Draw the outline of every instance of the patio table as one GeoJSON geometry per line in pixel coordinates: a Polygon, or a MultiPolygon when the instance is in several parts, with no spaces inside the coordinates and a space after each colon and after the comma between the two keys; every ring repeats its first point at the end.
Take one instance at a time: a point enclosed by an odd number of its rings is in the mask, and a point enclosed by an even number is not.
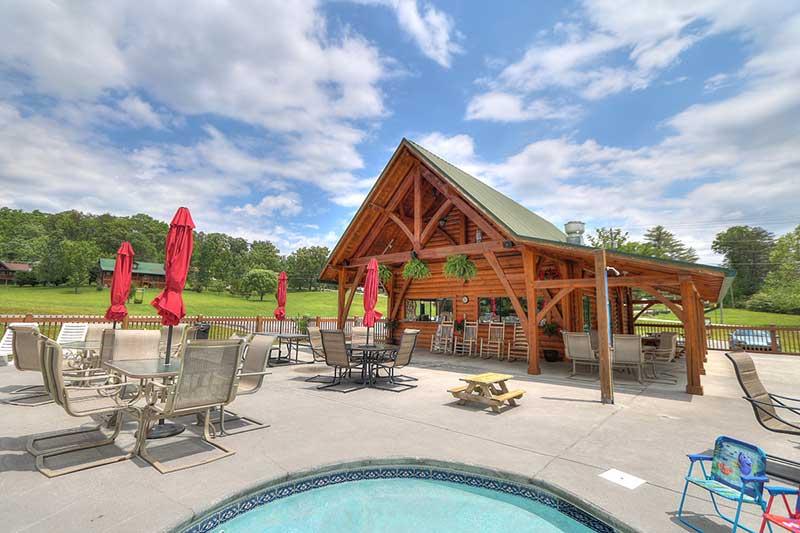
{"type": "MultiPolygon", "coordinates": [[[[276,350],[277,356],[273,357],[273,351],[270,352],[268,363],[270,367],[276,364],[288,364],[292,362],[291,356],[293,347],[295,352],[294,363],[299,364],[299,348],[301,344],[306,345],[310,345],[308,334],[296,333],[280,333],[275,335],[278,339],[278,345],[276,350]],[[287,351],[285,356],[281,353],[284,343],[287,347],[287,351]]],[[[273,335],[270,333],[258,333],[256,334],[273,335]]]]}
{"type": "Polygon", "coordinates": [[[378,343],[374,344],[367,344],[351,346],[350,349],[355,352],[361,352],[362,369],[361,383],[370,387],[374,385],[377,377],[375,370],[378,363],[385,361],[394,356],[399,348],[399,346],[393,344],[378,343]]]}
{"type": "MultiPolygon", "coordinates": [[[[63,343],[62,348],[71,352],[78,352],[76,366],[81,369],[88,368],[96,364],[94,354],[100,351],[101,345],[100,340],[85,340],[81,341],[74,341],[63,343]]],[[[74,365],[73,361],[70,361],[70,366],[74,365]]]]}
{"type": "Polygon", "coordinates": [[[524,390],[509,391],[505,382],[515,376],[490,372],[459,378],[468,385],[454,387],[448,390],[453,396],[459,399],[458,404],[462,405],[468,402],[480,403],[491,407],[494,412],[499,413],[501,406],[505,403],[512,407],[517,405],[515,400],[523,396],[524,390]]]}

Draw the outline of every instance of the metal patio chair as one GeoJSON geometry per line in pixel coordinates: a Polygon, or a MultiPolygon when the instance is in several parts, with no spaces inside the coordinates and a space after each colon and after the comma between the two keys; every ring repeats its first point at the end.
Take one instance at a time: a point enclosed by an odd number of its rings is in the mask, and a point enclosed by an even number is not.
{"type": "MultiPolygon", "coordinates": [[[[18,371],[29,371],[42,373],[41,360],[41,354],[44,347],[44,342],[49,339],[40,333],[37,326],[28,323],[8,326],[12,336],[12,352],[14,365],[18,371]]],[[[39,384],[20,387],[12,391],[12,395],[23,394],[26,395],[7,400],[4,403],[18,406],[35,407],[48,404],[53,402],[45,386],[39,384]]]]}
{"type": "Polygon", "coordinates": [[[503,353],[503,347],[505,343],[505,325],[501,322],[491,322],[488,327],[488,337],[480,339],[480,358],[489,358],[494,357],[501,360],[503,353]],[[484,350],[486,351],[486,355],[484,355],[484,350]]]}
{"type": "Polygon", "coordinates": [[[351,329],[351,338],[350,340],[351,346],[362,345],[367,344],[368,328],[363,326],[353,326],[351,329]]]}
{"type": "Polygon", "coordinates": [[[472,356],[476,350],[478,337],[478,321],[465,321],[463,331],[460,337],[455,337],[454,348],[454,354],[472,356]]]}
{"type": "Polygon", "coordinates": [[[766,454],[757,446],[724,436],[720,436],[716,440],[713,455],[689,454],[690,463],[677,515],[678,521],[695,531],[702,533],[702,530],[688,523],[683,516],[683,509],[689,486],[693,485],[709,492],[714,509],[718,516],[733,526],[733,532],[740,528],[752,533],[755,531],[739,523],[743,504],[757,505],[764,513],[766,506],[763,496],[764,484],[770,480],[765,476],[766,462],[766,454]],[[723,514],[717,503],[717,497],[732,501],[736,506],[735,516],[732,518],[723,514]],[[696,463],[700,464],[701,476],[693,476],[693,470],[696,463]],[[707,471],[704,462],[711,462],[711,472],[707,471]]]}
{"type": "Polygon", "coordinates": [[[588,366],[591,371],[595,367],[599,368],[599,364],[595,351],[592,347],[590,334],[581,332],[568,332],[564,331],[562,333],[566,357],[570,359],[572,363],[572,370],[570,376],[576,376],[578,366],[588,366]]]}
{"type": "Polygon", "coordinates": [[[614,352],[612,366],[615,370],[623,369],[635,371],[638,383],[643,383],[644,369],[646,363],[642,346],[642,339],[640,335],[620,334],[614,334],[614,352]]]}
{"type": "Polygon", "coordinates": [[[759,377],[751,355],[744,351],[734,351],[725,354],[733,364],[737,379],[745,395],[743,398],[751,404],[758,423],[767,430],[773,432],[800,436],[800,420],[787,420],[781,415],[790,414],[800,416],[800,398],[793,398],[769,393],[764,386],[759,377]]]}
{"type": "Polygon", "coordinates": [[[109,376],[100,372],[96,369],[80,370],[65,370],[63,366],[64,358],[61,345],[49,339],[44,339],[40,359],[44,384],[53,401],[72,417],[108,415],[113,422],[113,429],[109,436],[102,431],[102,426],[76,428],[37,435],[30,438],[27,444],[27,450],[36,457],[36,468],[48,477],[54,477],[125,460],[133,456],[134,451],[121,455],[101,458],[85,463],[59,468],[47,467],[47,459],[82,450],[97,448],[113,444],[118,436],[123,424],[124,414],[128,413],[139,419],[139,410],[132,403],[136,400],[124,401],[120,396],[124,383],[108,384],[109,376]],[[47,447],[39,446],[47,441],[100,431],[103,439],[80,442],[75,444],[47,447]],[[71,376],[73,383],[66,383],[66,378],[71,376]]]}
{"type": "MultiPolygon", "coordinates": [[[[321,333],[319,327],[309,326],[308,329],[309,342],[313,360],[314,363],[319,362],[325,362],[325,353],[321,333]]],[[[330,376],[320,375],[316,375],[306,379],[305,382],[316,382],[329,383],[333,380],[330,376]]]]}
{"type": "Polygon", "coordinates": [[[163,474],[205,464],[236,453],[214,441],[216,433],[211,423],[211,410],[224,407],[235,399],[244,340],[234,340],[189,340],[181,347],[182,359],[180,371],[172,383],[163,384],[154,380],[147,383],[145,390],[147,405],[143,410],[136,448],[141,457],[163,474]],[[200,413],[204,415],[202,441],[223,452],[207,459],[173,467],[164,464],[150,453],[147,447],[147,435],[152,423],[161,418],[172,418],[200,413]]]}
{"type": "MultiPolygon", "coordinates": [[[[260,390],[265,376],[272,373],[267,370],[270,353],[277,335],[254,335],[251,341],[245,345],[244,350],[243,361],[239,375],[239,381],[235,396],[254,394],[260,390]]],[[[220,426],[219,435],[232,435],[269,427],[270,426],[256,419],[227,410],[224,406],[219,409],[221,417],[216,421],[212,419],[212,423],[219,422],[220,426]],[[247,423],[247,427],[229,433],[225,427],[225,422],[231,422],[241,420],[247,423]]]]}
{"type": "Polygon", "coordinates": [[[401,337],[401,341],[398,349],[394,357],[390,361],[380,362],[376,365],[379,373],[381,369],[386,370],[387,374],[388,382],[398,388],[383,387],[376,384],[376,388],[398,392],[416,387],[418,385],[412,385],[406,382],[410,381],[414,382],[418,379],[410,376],[397,375],[396,371],[410,364],[420,330],[418,329],[405,329],[401,337]]]}
{"type": "Polygon", "coordinates": [[[660,333],[658,337],[658,346],[652,347],[645,347],[644,350],[647,358],[654,361],[663,361],[670,362],[674,361],[677,355],[677,346],[678,336],[676,332],[665,332],[660,333]]]}
{"type": "MultiPolygon", "coordinates": [[[[317,389],[328,389],[340,385],[345,374],[351,375],[353,369],[361,369],[361,364],[350,357],[350,352],[345,343],[345,339],[344,332],[340,330],[322,330],[321,334],[323,347],[326,359],[326,364],[334,369],[334,373],[330,382],[317,387],[317,389]]],[[[364,385],[353,387],[344,390],[332,389],[338,392],[347,393],[364,388],[364,385]]]]}

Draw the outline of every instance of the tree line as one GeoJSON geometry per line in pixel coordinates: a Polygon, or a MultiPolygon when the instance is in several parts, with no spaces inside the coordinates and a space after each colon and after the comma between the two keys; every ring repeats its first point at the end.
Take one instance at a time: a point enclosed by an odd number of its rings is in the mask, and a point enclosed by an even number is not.
{"type": "MultiPolygon", "coordinates": [[[[17,282],[25,284],[67,285],[76,289],[90,283],[97,276],[99,258],[114,258],[121,242],[127,240],[135,250],[135,261],[163,263],[168,224],[144,214],[128,216],[96,215],[73,211],[50,214],[39,211],[24,211],[2,207],[0,211],[0,260],[32,263],[34,272],[17,274],[17,282]]],[[[277,272],[287,271],[290,289],[316,290],[323,286],[317,279],[329,253],[328,248],[319,246],[302,247],[285,256],[271,241],[249,241],[222,233],[196,232],[191,267],[186,287],[196,291],[224,291],[243,296],[257,295],[261,298],[276,291],[277,272]]]]}
{"type": "MultiPolygon", "coordinates": [[[[727,306],[782,313],[800,314],[800,226],[778,238],[766,229],[757,226],[737,225],[717,233],[712,244],[712,250],[724,257],[723,266],[735,270],[736,276],[724,302],[727,306]]],[[[592,246],[668,259],[696,262],[698,258],[695,250],[681,241],[664,227],[659,225],[649,229],[644,235],[641,242],[629,239],[629,233],[620,228],[599,228],[586,237],[592,246]]]]}

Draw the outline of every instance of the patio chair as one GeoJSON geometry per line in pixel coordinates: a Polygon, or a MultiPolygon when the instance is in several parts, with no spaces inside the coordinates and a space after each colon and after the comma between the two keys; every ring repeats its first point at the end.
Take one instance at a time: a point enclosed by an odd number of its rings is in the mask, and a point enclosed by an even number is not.
{"type": "Polygon", "coordinates": [[[123,401],[118,393],[122,390],[123,384],[108,384],[108,376],[94,369],[74,371],[65,370],[63,366],[64,358],[61,345],[49,339],[45,339],[41,350],[40,363],[45,388],[55,403],[64,409],[68,415],[75,417],[110,415],[110,419],[114,420],[112,432],[107,436],[102,430],[102,426],[83,427],[35,435],[28,440],[27,450],[36,457],[36,466],[39,471],[50,478],[128,459],[133,456],[134,451],[124,454],[101,458],[85,463],[58,468],[52,468],[47,465],[47,459],[82,450],[98,448],[113,444],[118,436],[122,427],[125,413],[129,413],[138,419],[140,410],[132,405],[133,401],[123,401]],[[74,436],[99,431],[104,438],[97,440],[86,440],[74,444],[46,447],[39,446],[55,439],[70,439],[74,436]],[[65,383],[65,376],[80,376],[80,385],[65,383]]]}
{"type": "Polygon", "coordinates": [[[416,377],[397,375],[396,370],[404,367],[410,364],[420,330],[418,329],[404,329],[398,350],[394,358],[388,361],[378,363],[378,373],[382,369],[387,371],[388,382],[396,387],[393,388],[376,385],[376,388],[398,392],[417,387],[405,382],[412,381],[418,381],[416,377]]]}
{"type": "Polygon", "coordinates": [[[759,532],[764,533],[765,526],[771,529],[771,523],[789,531],[800,531],[800,489],[796,488],[766,486],[769,496],[767,506],[762,518],[762,522],[759,532]],[[784,504],[786,512],[786,516],[779,515],[772,512],[773,501],[776,496],[780,496],[784,504]],[[795,495],[795,503],[794,510],[790,507],[788,496],[795,495]]]}
{"type": "MultiPolygon", "coordinates": [[[[115,361],[145,359],[153,359],[159,357],[159,352],[160,334],[158,330],[107,330],[104,338],[111,337],[112,341],[112,346],[109,360],[115,361]]],[[[139,394],[139,385],[131,383],[122,391],[123,396],[130,390],[132,394],[139,394]]],[[[101,346],[101,355],[104,350],[101,346]]],[[[123,379],[127,382],[127,376],[123,379]]]]}
{"type": "Polygon", "coordinates": [[[521,324],[515,324],[513,339],[507,344],[507,358],[509,361],[522,360],[529,361],[529,344],[523,328],[521,324]]]}
{"type": "Polygon", "coordinates": [[[589,330],[588,334],[590,339],[591,349],[595,351],[595,352],[598,351],[599,347],[599,338],[597,330],[589,330]]]}
{"type": "Polygon", "coordinates": [[[431,352],[438,353],[448,354],[452,353],[454,336],[454,324],[451,322],[442,322],[437,325],[436,333],[431,337],[431,352]]]}
{"type": "MultiPolygon", "coordinates": [[[[312,352],[313,362],[325,362],[325,352],[319,327],[309,326],[308,331],[310,347],[312,352]]],[[[306,379],[305,382],[314,382],[331,383],[333,379],[329,376],[321,375],[316,375],[306,379]]]]}
{"type": "Polygon", "coordinates": [[[351,346],[354,346],[367,344],[367,340],[368,328],[363,326],[355,326],[351,328],[351,346]]]}
{"type": "MultiPolygon", "coordinates": [[[[38,331],[38,327],[28,323],[26,324],[12,325],[8,327],[12,334],[12,349],[14,366],[20,371],[30,371],[41,373],[41,353],[44,347],[44,341],[48,339],[38,331]]],[[[48,404],[53,402],[45,386],[39,384],[20,387],[14,390],[10,394],[24,394],[26,395],[5,401],[10,405],[34,407],[48,404]]]]}
{"type": "Polygon", "coordinates": [[[112,323],[90,323],[88,327],[85,340],[88,342],[102,342],[103,331],[114,329],[112,323]]]}
{"type": "Polygon", "coordinates": [[[63,323],[59,331],[56,341],[57,342],[62,345],[70,342],[85,341],[89,327],[89,323],[63,323]]]}
{"type": "Polygon", "coordinates": [[[501,322],[491,322],[488,327],[488,337],[480,339],[480,358],[487,358],[496,357],[497,359],[501,359],[503,354],[503,347],[505,343],[505,325],[501,322]],[[486,355],[484,355],[484,351],[486,351],[486,355]]]}
{"type": "Polygon", "coordinates": [[[36,323],[17,322],[7,324],[2,339],[0,339],[0,366],[8,365],[8,359],[13,353],[13,333],[12,326],[30,326],[38,328],[36,323]]]}
{"type": "Polygon", "coordinates": [[[218,407],[223,408],[235,399],[244,340],[235,340],[189,340],[181,348],[182,363],[179,373],[172,383],[163,384],[154,380],[147,383],[145,394],[148,404],[143,410],[136,448],[141,457],[163,474],[205,464],[236,453],[213,440],[216,433],[211,423],[210,411],[218,407]],[[147,447],[147,434],[152,423],[161,418],[173,418],[198,413],[204,414],[202,441],[223,452],[206,459],[173,467],[164,464],[150,453],[147,447]]]}
{"type": "Polygon", "coordinates": [[[769,480],[765,475],[766,461],[766,454],[757,446],[724,436],[720,436],[716,440],[713,455],[689,454],[690,466],[685,479],[685,483],[677,515],[678,521],[695,531],[702,533],[702,530],[688,523],[682,514],[689,486],[693,485],[709,492],[714,509],[718,516],[733,526],[732,532],[740,528],[752,533],[755,531],[739,523],[743,504],[758,505],[763,513],[766,507],[763,497],[764,484],[769,480]],[[735,516],[732,518],[723,514],[717,504],[716,496],[735,503],[736,507],[735,516]],[[696,463],[700,463],[701,475],[696,477],[692,475],[696,463]],[[706,469],[704,462],[711,462],[710,474],[706,469]]]}
{"type": "Polygon", "coordinates": [[[478,332],[478,321],[464,321],[464,329],[460,337],[455,337],[454,348],[454,353],[460,355],[466,355],[471,357],[476,350],[477,346],[478,332]]]}
{"type": "MultiPolygon", "coordinates": [[[[272,372],[267,371],[269,355],[277,335],[254,335],[251,341],[244,346],[244,358],[239,375],[239,381],[235,396],[254,394],[258,392],[263,384],[264,377],[272,372]]],[[[256,419],[241,415],[221,407],[219,420],[220,428],[219,435],[237,434],[269,427],[268,425],[256,419]],[[247,423],[248,427],[229,433],[225,427],[225,423],[240,420],[247,423]],[[231,415],[226,419],[226,414],[231,415]]]]}
{"type": "Polygon", "coordinates": [[[727,357],[733,364],[738,381],[745,395],[744,399],[750,402],[758,423],[767,430],[773,432],[794,435],[800,435],[800,421],[789,421],[784,419],[782,415],[790,413],[800,416],[800,399],[783,396],[769,393],[760,380],[751,355],[743,351],[725,353],[727,357]]]}
{"type": "MultiPolygon", "coordinates": [[[[350,375],[353,369],[360,368],[360,364],[352,359],[345,343],[344,331],[339,330],[322,330],[321,334],[323,347],[326,359],[326,364],[334,369],[334,373],[330,382],[317,387],[317,389],[327,389],[341,384],[345,373],[350,375]]],[[[345,390],[335,389],[337,392],[348,393],[363,388],[363,385],[358,387],[353,387],[345,390]]]]}
{"type": "Polygon", "coordinates": [[[566,357],[570,359],[572,363],[572,371],[570,376],[576,375],[578,366],[588,366],[590,371],[595,367],[599,367],[599,363],[596,356],[596,353],[591,344],[591,337],[589,333],[575,332],[568,332],[564,331],[562,333],[566,357]]]}
{"type": "Polygon", "coordinates": [[[660,332],[658,339],[658,346],[654,347],[644,347],[646,357],[651,360],[656,361],[663,361],[670,362],[674,361],[677,355],[677,346],[678,336],[676,332],[660,332]]]}
{"type": "Polygon", "coordinates": [[[638,383],[643,383],[644,368],[646,363],[642,346],[642,341],[641,336],[637,335],[623,334],[616,334],[614,337],[614,352],[612,364],[613,369],[631,370],[635,371],[638,383]]]}

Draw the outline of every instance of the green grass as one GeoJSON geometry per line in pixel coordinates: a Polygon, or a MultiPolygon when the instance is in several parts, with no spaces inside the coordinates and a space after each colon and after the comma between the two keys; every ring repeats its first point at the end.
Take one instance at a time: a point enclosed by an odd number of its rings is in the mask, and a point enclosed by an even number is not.
{"type": "MultiPolygon", "coordinates": [[[[79,315],[103,315],[109,304],[109,290],[98,291],[93,287],[82,288],[77,295],[69,288],[0,286],[0,314],[56,314],[79,315]]],[[[184,291],[184,299],[188,315],[225,316],[271,316],[276,304],[274,296],[266,296],[263,302],[256,299],[247,300],[224,293],[184,291]]],[[[289,292],[287,296],[287,315],[291,317],[303,315],[331,317],[337,314],[337,291],[319,291],[317,292],[289,292]]],[[[129,303],[127,307],[130,315],[155,316],[155,310],[148,304],[158,293],[158,289],[146,289],[144,303],[138,304],[129,303]]],[[[363,303],[361,294],[356,294],[352,304],[350,314],[363,315],[363,303]]],[[[385,313],[386,297],[380,296],[378,304],[378,310],[385,313]]]]}
{"type": "MultiPolygon", "coordinates": [[[[710,319],[712,323],[717,324],[743,325],[750,326],[767,326],[771,325],[784,326],[800,326],[800,315],[794,315],[752,311],[741,309],[731,309],[725,308],[722,313],[725,322],[721,321],[719,309],[706,313],[706,317],[710,319]]],[[[656,315],[643,315],[639,320],[654,320],[658,321],[665,320],[676,321],[678,320],[672,312],[667,313],[660,313],[656,315]]],[[[667,310],[665,306],[659,304],[652,308],[661,311],[667,310]]]]}

